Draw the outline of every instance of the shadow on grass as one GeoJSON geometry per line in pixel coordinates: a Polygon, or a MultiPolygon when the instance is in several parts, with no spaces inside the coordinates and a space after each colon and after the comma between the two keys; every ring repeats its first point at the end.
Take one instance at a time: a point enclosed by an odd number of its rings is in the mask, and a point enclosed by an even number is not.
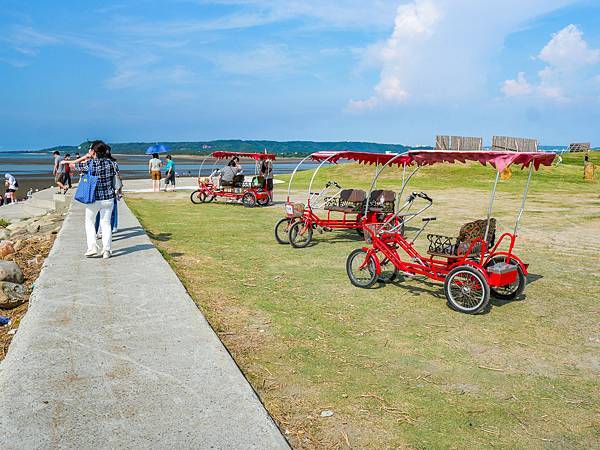
{"type": "Polygon", "coordinates": [[[150,238],[157,241],[164,242],[169,241],[172,237],[172,233],[153,233],[149,231],[147,233],[150,238]]]}

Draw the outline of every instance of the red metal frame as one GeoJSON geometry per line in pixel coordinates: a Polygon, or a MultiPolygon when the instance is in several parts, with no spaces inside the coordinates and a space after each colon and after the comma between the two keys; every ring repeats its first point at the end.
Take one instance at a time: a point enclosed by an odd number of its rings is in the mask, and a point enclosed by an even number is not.
{"type": "MultiPolygon", "coordinates": [[[[304,210],[301,216],[286,211],[286,216],[291,219],[299,220],[303,221],[305,225],[299,234],[303,235],[309,227],[314,227],[314,226],[331,229],[362,229],[365,224],[377,223],[381,220],[380,213],[368,212],[366,217],[360,212],[351,213],[341,212],[343,215],[342,219],[336,219],[331,217],[331,211],[327,211],[327,218],[320,217],[314,212],[309,204],[304,210]],[[355,216],[349,219],[348,216],[355,216]]],[[[289,202],[287,203],[293,211],[293,204],[289,202]]]]}
{"type": "MultiPolygon", "coordinates": [[[[242,199],[248,192],[252,193],[258,202],[270,199],[269,193],[261,187],[245,187],[239,188],[241,192],[234,192],[238,188],[231,187],[231,190],[226,190],[222,187],[218,188],[211,182],[202,181],[202,177],[198,176],[198,180],[199,192],[211,197],[216,198],[232,199],[237,201],[242,199]]],[[[241,158],[248,158],[256,161],[267,160],[275,161],[276,154],[262,153],[231,152],[229,151],[214,151],[210,156],[218,160],[236,157],[241,158]]],[[[204,165],[205,158],[202,163],[204,165]]]]}
{"type": "MultiPolygon", "coordinates": [[[[260,201],[269,199],[268,192],[264,191],[261,187],[240,188],[240,192],[225,191],[223,188],[219,189],[211,182],[203,182],[200,177],[198,180],[199,191],[204,194],[211,197],[239,200],[248,192],[252,192],[257,200],[260,201]]],[[[231,187],[232,190],[237,188],[231,187]]]]}
{"type": "Polygon", "coordinates": [[[472,240],[466,252],[460,255],[449,255],[445,257],[423,256],[414,248],[414,244],[410,242],[399,232],[376,231],[373,227],[365,227],[371,238],[371,247],[363,247],[366,253],[365,260],[361,265],[361,269],[366,267],[370,259],[375,263],[377,275],[381,275],[381,260],[388,259],[399,271],[414,275],[422,275],[433,280],[443,282],[450,271],[457,266],[468,265],[478,269],[484,276],[489,285],[494,287],[507,285],[515,281],[516,270],[507,274],[491,276],[485,268],[488,262],[496,256],[504,256],[506,262],[513,260],[519,264],[525,275],[527,274],[527,265],[512,253],[516,237],[510,233],[504,233],[488,253],[487,243],[481,238],[472,240]],[[501,243],[506,239],[510,240],[508,251],[504,252],[497,251],[501,243]],[[473,250],[477,245],[481,246],[479,256],[473,256],[473,250]],[[400,255],[399,249],[407,255],[407,259],[403,260],[400,255]],[[380,261],[380,254],[384,256],[380,261]]]}

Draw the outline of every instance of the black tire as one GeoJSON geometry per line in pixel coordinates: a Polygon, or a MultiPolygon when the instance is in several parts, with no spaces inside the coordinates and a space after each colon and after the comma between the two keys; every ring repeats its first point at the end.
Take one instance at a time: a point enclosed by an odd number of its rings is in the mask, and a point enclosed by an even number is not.
{"type": "Polygon", "coordinates": [[[393,263],[386,258],[380,264],[381,272],[377,280],[383,283],[390,283],[394,281],[397,277],[398,273],[398,269],[394,265],[393,263]]]}
{"type": "Polygon", "coordinates": [[[257,202],[256,196],[251,192],[246,192],[242,197],[242,204],[246,207],[251,208],[255,206],[257,202]]]}
{"type": "Polygon", "coordinates": [[[205,201],[201,199],[201,196],[204,196],[205,199],[206,195],[202,192],[199,190],[195,190],[190,196],[190,198],[191,202],[195,204],[199,204],[204,202],[205,201]]]}
{"type": "Polygon", "coordinates": [[[263,199],[257,199],[257,202],[259,206],[263,207],[268,205],[270,201],[270,199],[271,198],[267,197],[263,199]]]}
{"type": "MultiPolygon", "coordinates": [[[[509,263],[517,266],[517,280],[509,285],[498,287],[490,287],[490,293],[495,298],[508,301],[516,299],[518,297],[524,292],[526,284],[526,277],[519,263],[515,260],[511,258],[509,263]]],[[[498,262],[503,262],[506,260],[505,256],[500,255],[491,258],[489,262],[486,264],[486,268],[498,262]]]]}
{"type": "Polygon", "coordinates": [[[292,219],[286,217],[279,220],[276,224],[274,230],[275,237],[276,241],[280,244],[289,244],[289,232],[290,224],[292,219]]]}
{"type": "Polygon", "coordinates": [[[288,234],[288,239],[290,244],[295,248],[304,248],[310,244],[312,240],[313,232],[312,226],[306,227],[304,222],[300,220],[294,223],[290,228],[288,234]]]}
{"type": "Polygon", "coordinates": [[[215,201],[216,196],[214,195],[210,195],[212,196],[207,196],[206,198],[206,202],[209,203],[213,201],[214,199],[215,201]]]}
{"type": "Polygon", "coordinates": [[[463,265],[452,269],[448,274],[444,282],[444,292],[450,306],[457,311],[468,314],[477,314],[483,311],[488,306],[490,295],[490,288],[483,274],[475,268],[471,266],[463,265]]]}
{"type": "Polygon", "coordinates": [[[376,272],[376,268],[375,263],[371,257],[366,267],[361,269],[360,266],[364,263],[367,252],[361,248],[351,252],[346,261],[346,271],[351,283],[357,287],[364,288],[368,288],[374,285],[378,278],[376,272]]]}

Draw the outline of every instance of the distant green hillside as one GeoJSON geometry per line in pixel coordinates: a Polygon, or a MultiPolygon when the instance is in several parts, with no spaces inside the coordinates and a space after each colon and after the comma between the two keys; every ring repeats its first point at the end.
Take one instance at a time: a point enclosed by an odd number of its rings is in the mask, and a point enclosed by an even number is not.
{"type": "MultiPolygon", "coordinates": [[[[396,152],[403,152],[412,148],[407,146],[398,144],[384,144],[361,142],[329,142],[295,141],[284,142],[272,141],[230,140],[217,140],[204,142],[162,142],[174,154],[207,154],[213,151],[220,150],[247,152],[261,152],[265,149],[276,154],[286,156],[300,156],[323,150],[343,150],[377,152],[391,151],[396,152]]],[[[110,143],[114,153],[127,154],[143,154],[147,148],[156,143],[110,143]]],[[[77,146],[59,146],[46,149],[40,151],[80,152],[85,151],[89,144],[81,143],[79,151],[77,146]]],[[[432,147],[418,147],[423,149],[432,147]]]]}

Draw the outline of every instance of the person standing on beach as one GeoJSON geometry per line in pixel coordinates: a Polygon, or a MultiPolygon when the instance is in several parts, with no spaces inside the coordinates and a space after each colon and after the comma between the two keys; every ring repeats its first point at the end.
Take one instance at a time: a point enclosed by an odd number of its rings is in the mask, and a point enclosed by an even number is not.
{"type": "Polygon", "coordinates": [[[64,176],[64,180],[63,180],[65,187],[64,193],[65,193],[72,187],[71,170],[69,162],[70,162],[70,154],[66,153],[63,161],[67,161],[67,164],[64,165],[65,172],[64,176]]]}
{"type": "Polygon", "coordinates": [[[161,173],[162,161],[158,158],[158,153],[152,154],[152,159],[150,159],[148,166],[149,172],[151,176],[152,184],[153,188],[153,192],[159,192],[160,188],[161,173]]]}
{"type": "Polygon", "coordinates": [[[65,173],[65,166],[66,165],[62,164],[63,159],[60,155],[60,151],[54,151],[53,153],[54,159],[54,163],[53,174],[55,178],[55,182],[59,189],[58,193],[62,193],[66,192],[65,189],[64,179],[65,173]]]}
{"type": "Polygon", "coordinates": [[[166,156],[165,175],[165,192],[169,191],[168,190],[168,186],[171,185],[173,193],[175,190],[175,165],[170,154],[166,156]]]}
{"type": "Polygon", "coordinates": [[[264,188],[267,192],[269,196],[269,204],[273,203],[273,168],[272,161],[266,159],[262,162],[260,170],[260,174],[265,180],[265,184],[264,188]]]}
{"type": "Polygon", "coordinates": [[[99,140],[92,143],[87,155],[72,162],[73,167],[83,173],[92,173],[98,177],[95,189],[95,202],[85,205],[85,226],[87,245],[86,257],[92,257],[101,254],[104,259],[110,258],[112,254],[112,237],[111,216],[114,206],[115,190],[113,184],[117,170],[114,163],[106,156],[110,154],[110,146],[99,140]],[[96,241],[95,218],[98,211],[100,215],[100,227],[102,234],[102,249],[100,252],[96,241]]]}
{"type": "Polygon", "coordinates": [[[18,183],[15,177],[9,173],[5,173],[5,184],[6,188],[5,201],[6,204],[16,202],[16,198],[15,194],[18,189],[18,183]]]}

